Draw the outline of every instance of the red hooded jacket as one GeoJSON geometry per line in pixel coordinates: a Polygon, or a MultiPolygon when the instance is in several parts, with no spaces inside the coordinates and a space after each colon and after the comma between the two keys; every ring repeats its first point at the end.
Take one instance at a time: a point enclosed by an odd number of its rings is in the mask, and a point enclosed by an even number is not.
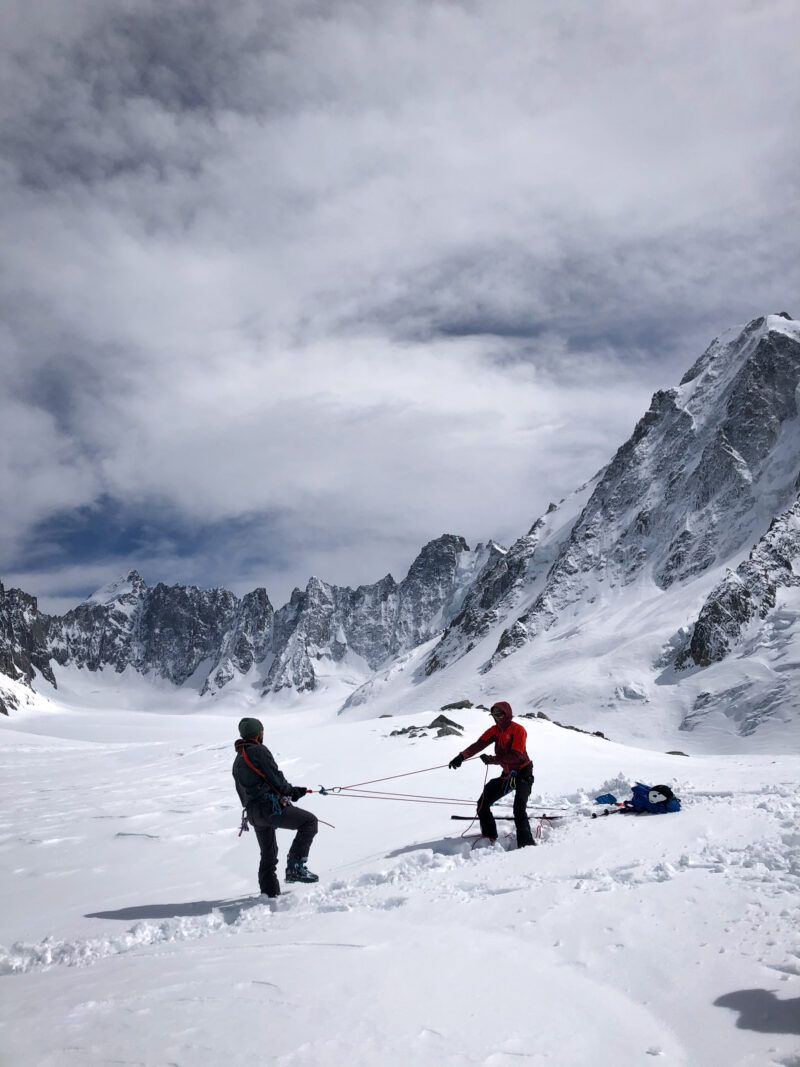
{"type": "Polygon", "coordinates": [[[490,758],[490,762],[501,766],[505,774],[529,766],[532,762],[527,753],[526,746],[527,732],[521,724],[512,721],[512,708],[505,700],[492,705],[504,712],[504,716],[481,735],[479,739],[462,751],[461,755],[467,759],[484,749],[494,740],[495,746],[495,755],[490,758]]]}

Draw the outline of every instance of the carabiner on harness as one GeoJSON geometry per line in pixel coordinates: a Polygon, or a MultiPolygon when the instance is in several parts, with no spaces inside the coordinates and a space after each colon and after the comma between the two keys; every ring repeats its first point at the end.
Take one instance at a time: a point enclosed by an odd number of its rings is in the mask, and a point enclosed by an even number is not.
{"type": "Polygon", "coordinates": [[[247,810],[243,808],[242,813],[242,818],[238,836],[240,838],[243,832],[249,832],[250,827],[248,821],[247,810]]]}

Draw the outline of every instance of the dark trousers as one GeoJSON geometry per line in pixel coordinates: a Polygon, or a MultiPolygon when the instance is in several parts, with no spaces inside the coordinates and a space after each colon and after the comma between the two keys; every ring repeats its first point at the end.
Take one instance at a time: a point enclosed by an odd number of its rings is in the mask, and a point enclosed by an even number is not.
{"type": "Polygon", "coordinates": [[[287,865],[307,859],[311,844],[318,830],[318,818],[310,812],[287,803],[275,827],[254,827],[261,854],[258,874],[260,891],[270,896],[277,896],[280,892],[280,886],[276,872],[278,851],[275,829],[293,829],[297,831],[287,856],[287,865]]]}
{"type": "MultiPolygon", "coordinates": [[[[534,844],[526,809],[534,779],[532,767],[528,766],[517,772],[513,809],[518,848],[534,844]]],[[[504,775],[487,782],[477,804],[477,811],[482,834],[495,840],[497,836],[497,828],[495,819],[491,811],[491,805],[501,798],[508,790],[508,775],[504,775]]]]}

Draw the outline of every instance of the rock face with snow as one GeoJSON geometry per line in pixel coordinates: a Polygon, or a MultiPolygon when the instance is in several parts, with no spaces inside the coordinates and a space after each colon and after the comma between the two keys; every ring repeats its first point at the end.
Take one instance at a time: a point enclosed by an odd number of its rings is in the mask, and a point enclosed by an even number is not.
{"type": "Polygon", "coordinates": [[[705,666],[722,660],[737,643],[746,627],[754,620],[764,620],[775,607],[778,589],[800,586],[800,499],[792,507],[771,523],[767,531],[750,553],[749,558],[728,574],[710,593],[693,628],[688,647],[677,656],[676,665],[680,667],[691,665],[705,666]]]}
{"type": "Polygon", "coordinates": [[[224,639],[233,627],[239,602],[233,594],[223,589],[201,590],[195,587],[157,585],[149,589],[136,571],[131,571],[127,578],[100,591],[64,616],[48,620],[47,634],[50,653],[57,663],[95,670],[108,666],[120,672],[129,666],[142,673],[152,673],[179,685],[187,681],[202,665],[218,659],[224,639]]]}
{"type": "Polygon", "coordinates": [[[472,553],[463,538],[447,534],[425,546],[400,584],[389,575],[373,585],[356,588],[336,587],[312,577],[304,592],[295,589],[289,602],[276,613],[264,589],[257,589],[240,599],[227,590],[163,585],[149,588],[136,571],[104,588],[63,616],[51,617],[38,613],[35,599],[17,590],[3,591],[0,600],[0,672],[30,684],[37,670],[54,685],[50,661],[93,671],[108,667],[120,673],[128,667],[182,685],[192,679],[204,694],[216,694],[234,679],[256,670],[255,682],[264,694],[290,688],[301,692],[316,688],[319,661],[337,664],[349,657],[359,682],[388,658],[408,650],[438,634],[460,606],[465,590],[487,554],[481,547],[472,553]]]}
{"type": "MultiPolygon", "coordinates": [[[[46,641],[46,617],[39,613],[36,598],[16,589],[6,589],[0,582],[0,677],[4,676],[30,687],[37,672],[52,684],[54,680],[50,664],[50,656],[46,641]]],[[[9,707],[14,706],[16,702],[6,691],[0,688],[0,713],[8,714],[9,707]]]]}
{"type": "Polygon", "coordinates": [[[255,667],[264,661],[271,649],[274,611],[264,588],[258,588],[244,596],[236,605],[233,617],[222,638],[216,662],[209,672],[201,690],[201,694],[217,692],[239,675],[246,675],[255,667]]]}
{"type": "Polygon", "coordinates": [[[425,546],[411,567],[406,578],[399,584],[389,575],[372,585],[352,589],[328,585],[315,577],[310,580],[304,592],[295,590],[288,604],[276,613],[273,644],[274,658],[264,683],[264,692],[290,688],[301,690],[313,689],[316,683],[315,662],[323,658],[339,663],[349,655],[363,662],[370,672],[378,669],[387,659],[415,647],[439,633],[459,607],[467,585],[484,554],[481,546],[472,553],[463,538],[445,534],[425,546]]]}
{"type": "Polygon", "coordinates": [[[551,505],[546,515],[536,521],[526,536],[519,539],[507,550],[493,543],[489,547],[488,558],[467,593],[461,609],[444,632],[440,640],[424,664],[424,674],[429,675],[444,668],[465,655],[504,618],[514,609],[524,591],[546,572],[553,560],[552,549],[548,552],[542,542],[557,510],[556,505],[551,505]]]}
{"type": "Polygon", "coordinates": [[[550,628],[569,605],[590,603],[600,590],[622,586],[645,576],[662,589],[698,576],[715,564],[729,559],[760,535],[772,515],[786,508],[796,494],[799,436],[797,394],[800,379],[800,325],[780,315],[755,320],[742,330],[715,340],[675,389],[656,392],[645,416],[602,474],[588,502],[563,545],[533,606],[505,628],[487,669],[550,628]]]}

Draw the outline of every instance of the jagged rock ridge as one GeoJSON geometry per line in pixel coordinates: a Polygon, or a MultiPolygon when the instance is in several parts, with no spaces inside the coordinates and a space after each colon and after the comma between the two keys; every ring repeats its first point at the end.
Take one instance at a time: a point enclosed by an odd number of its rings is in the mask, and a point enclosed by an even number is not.
{"type": "MultiPolygon", "coordinates": [[[[519,539],[507,550],[492,542],[487,560],[465,597],[462,608],[447,628],[422,668],[422,673],[427,676],[445,668],[456,660],[466,655],[504,619],[512,613],[529,590],[544,578],[553,563],[564,537],[569,531],[558,505],[551,503],[545,515],[537,519],[526,535],[519,539]]],[[[577,490],[576,498],[586,493],[590,486],[586,485],[577,490]]]]}
{"type": "Polygon", "coordinates": [[[304,592],[295,590],[288,604],[277,613],[275,619],[274,658],[264,684],[264,692],[290,687],[301,691],[313,688],[315,683],[314,659],[323,656],[340,663],[349,654],[361,659],[372,672],[387,660],[419,645],[437,634],[459,608],[467,586],[486,556],[486,550],[480,544],[472,553],[462,537],[445,535],[426,545],[412,565],[406,578],[399,584],[389,575],[374,585],[360,587],[355,590],[329,585],[315,578],[310,580],[304,592]]]}
{"type": "MultiPolygon", "coordinates": [[[[39,613],[36,598],[17,589],[6,589],[0,581],[0,674],[31,687],[37,671],[53,685],[54,681],[46,644],[46,632],[45,617],[39,613]]],[[[16,700],[0,689],[0,713],[8,714],[9,708],[16,705],[16,700]]]]}
{"type": "Polygon", "coordinates": [[[129,667],[143,674],[152,673],[181,686],[194,678],[203,694],[218,692],[235,678],[260,667],[259,685],[264,693],[283,689],[312,690],[318,681],[315,664],[322,659],[338,663],[348,655],[358,658],[367,674],[389,657],[413,648],[437,634],[459,608],[466,588],[488,552],[481,545],[472,553],[463,538],[447,534],[425,546],[400,584],[389,575],[374,584],[353,590],[310,579],[304,592],[295,590],[287,605],[275,612],[264,589],[257,589],[240,599],[225,589],[200,590],[196,587],[159,584],[150,589],[135,569],[62,616],[39,614],[35,599],[17,590],[0,590],[0,671],[30,686],[36,670],[54,685],[50,661],[94,671],[108,667],[120,672],[129,667]]]}

